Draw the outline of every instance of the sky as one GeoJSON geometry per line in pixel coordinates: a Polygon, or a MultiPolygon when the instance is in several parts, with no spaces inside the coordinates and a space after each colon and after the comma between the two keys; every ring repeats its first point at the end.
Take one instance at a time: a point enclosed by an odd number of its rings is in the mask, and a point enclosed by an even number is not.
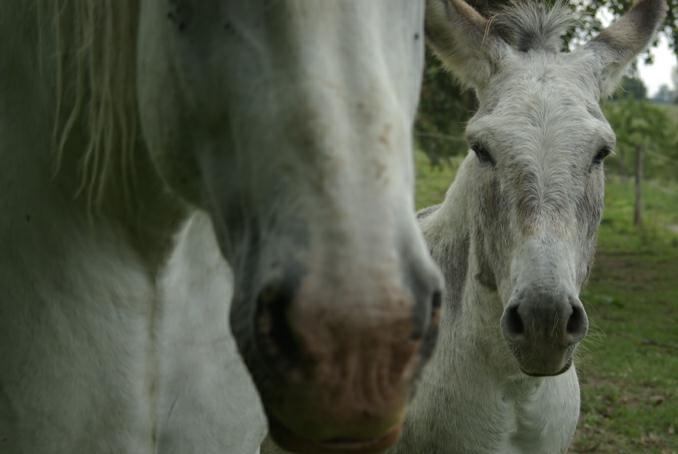
{"type": "Polygon", "coordinates": [[[640,77],[648,88],[648,96],[651,97],[656,93],[661,85],[666,84],[673,90],[677,89],[673,85],[671,74],[673,68],[678,65],[678,62],[674,53],[670,48],[667,40],[665,36],[661,36],[659,46],[651,50],[654,57],[654,61],[652,65],[647,65],[640,59],[638,66],[638,72],[640,77]]]}
{"type": "MultiPolygon", "coordinates": [[[[645,84],[648,90],[648,97],[653,97],[656,93],[661,85],[666,84],[674,91],[678,87],[674,87],[671,76],[673,68],[678,65],[678,61],[675,54],[669,46],[667,38],[663,35],[660,35],[659,45],[651,50],[654,60],[652,64],[648,65],[644,63],[644,58],[642,55],[638,61],[638,75],[645,84]]],[[[607,8],[602,8],[598,11],[597,16],[603,26],[607,26],[613,21],[613,16],[607,8]]]]}

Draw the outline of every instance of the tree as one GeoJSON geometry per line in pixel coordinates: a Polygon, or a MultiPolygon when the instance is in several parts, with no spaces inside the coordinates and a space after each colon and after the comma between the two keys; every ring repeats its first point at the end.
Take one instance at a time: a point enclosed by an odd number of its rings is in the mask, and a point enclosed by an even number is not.
{"type": "Polygon", "coordinates": [[[671,175],[675,170],[675,166],[668,165],[673,161],[678,162],[678,156],[673,157],[672,152],[678,143],[676,136],[666,109],[643,100],[638,100],[628,97],[608,103],[605,107],[606,115],[617,135],[617,159],[609,160],[607,165],[611,169],[627,173],[626,168],[634,167],[635,201],[633,220],[634,226],[641,227],[643,223],[642,218],[643,203],[642,198],[642,181],[648,176],[666,176],[674,178],[678,175],[671,175]]]}
{"type": "Polygon", "coordinates": [[[639,100],[646,99],[647,93],[647,89],[643,81],[635,77],[625,76],[622,80],[620,87],[616,92],[613,97],[613,99],[620,99],[628,97],[639,100]]]}
{"type": "Polygon", "coordinates": [[[662,84],[659,89],[657,93],[654,97],[654,100],[664,103],[670,103],[674,100],[675,94],[670,89],[668,85],[662,84]]]}
{"type": "Polygon", "coordinates": [[[641,147],[646,157],[644,161],[644,174],[649,177],[660,178],[678,178],[678,134],[666,108],[646,101],[628,97],[606,103],[604,107],[605,114],[617,136],[616,159],[609,159],[606,165],[610,171],[628,175],[628,169],[635,167],[635,155],[638,147],[641,147]]]}

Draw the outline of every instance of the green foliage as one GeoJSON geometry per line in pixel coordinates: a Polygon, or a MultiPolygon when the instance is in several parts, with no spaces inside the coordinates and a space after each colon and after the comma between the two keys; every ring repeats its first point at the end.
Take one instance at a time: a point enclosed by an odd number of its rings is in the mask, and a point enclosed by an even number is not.
{"type": "Polygon", "coordinates": [[[612,172],[624,175],[629,175],[633,173],[635,154],[636,147],[643,147],[645,154],[644,164],[645,170],[645,176],[652,178],[678,178],[678,115],[675,106],[659,106],[644,100],[638,100],[631,97],[626,97],[606,104],[604,108],[606,116],[617,136],[616,158],[608,160],[608,167],[612,172]]]}

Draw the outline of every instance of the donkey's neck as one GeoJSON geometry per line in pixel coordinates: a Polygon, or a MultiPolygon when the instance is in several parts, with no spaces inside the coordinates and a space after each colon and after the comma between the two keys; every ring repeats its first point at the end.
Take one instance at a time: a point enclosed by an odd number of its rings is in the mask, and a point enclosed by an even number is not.
{"type": "MultiPolygon", "coordinates": [[[[441,332],[436,355],[446,358],[439,363],[451,368],[458,368],[460,362],[482,367],[484,373],[491,373],[498,381],[512,385],[515,379],[524,384],[524,377],[507,347],[501,333],[499,321],[502,313],[502,304],[483,264],[482,253],[474,226],[483,222],[474,216],[473,201],[477,197],[472,156],[465,160],[458,172],[454,182],[447,193],[444,203],[427,216],[421,217],[420,222],[433,257],[441,268],[446,284],[446,291],[441,328],[441,332]]],[[[451,371],[439,370],[444,375],[451,371]]]]}
{"type": "Polygon", "coordinates": [[[462,164],[457,177],[447,192],[445,200],[443,204],[427,209],[419,214],[420,225],[431,253],[441,270],[445,279],[445,301],[443,313],[443,326],[451,324],[460,311],[463,292],[469,266],[470,230],[468,224],[468,184],[463,170],[465,166],[462,164]]]}

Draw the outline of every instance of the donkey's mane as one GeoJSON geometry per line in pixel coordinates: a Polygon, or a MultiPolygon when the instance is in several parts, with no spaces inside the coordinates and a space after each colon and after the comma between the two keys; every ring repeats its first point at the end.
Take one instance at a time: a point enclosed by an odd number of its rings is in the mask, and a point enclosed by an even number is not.
{"type": "Polygon", "coordinates": [[[491,27],[511,45],[518,50],[524,52],[532,50],[543,50],[551,52],[559,52],[562,47],[562,36],[574,22],[573,12],[562,1],[546,2],[532,0],[513,0],[511,3],[492,14],[491,27]]]}
{"type": "Polygon", "coordinates": [[[137,140],[138,118],[136,88],[136,49],[139,0],[38,0],[40,20],[43,26],[44,42],[53,42],[56,55],[56,116],[54,128],[54,146],[57,172],[65,155],[70,153],[71,144],[81,152],[79,159],[81,180],[78,192],[86,194],[89,204],[97,206],[108,189],[116,188],[128,195],[130,174],[133,174],[133,154],[137,140]]]}

